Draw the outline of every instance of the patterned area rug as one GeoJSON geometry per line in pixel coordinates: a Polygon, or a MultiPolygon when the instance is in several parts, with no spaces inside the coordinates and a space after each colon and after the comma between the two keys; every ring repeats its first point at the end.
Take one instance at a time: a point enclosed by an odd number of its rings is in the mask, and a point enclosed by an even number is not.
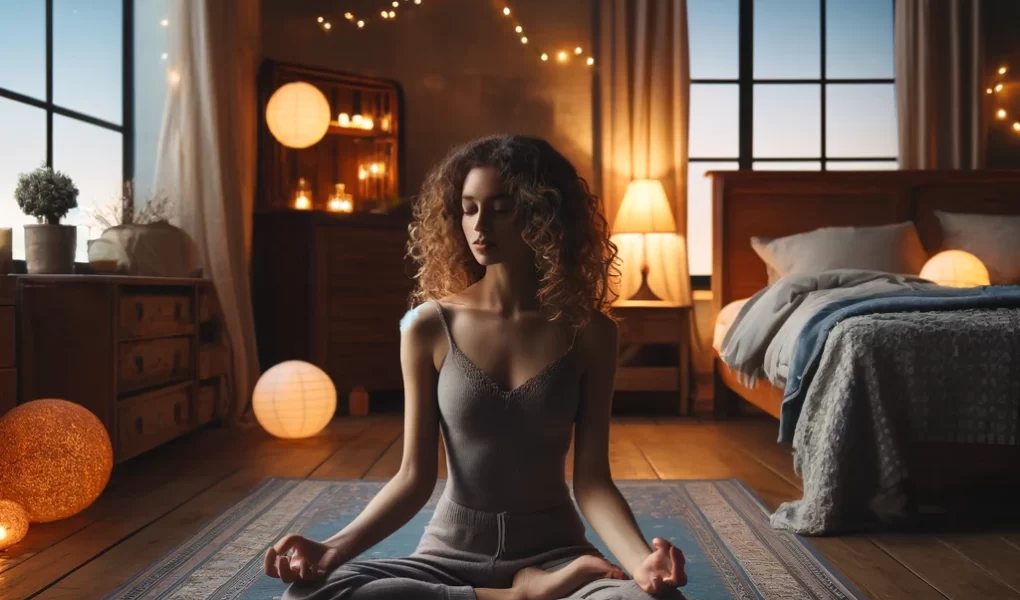
{"type": "MultiPolygon", "coordinates": [[[[833,571],[800,537],[770,528],[765,506],[737,480],[709,481],[680,481],[618,482],[618,486],[631,505],[646,538],[659,537],[669,540],[685,552],[690,583],[681,590],[688,598],[702,600],[745,599],[750,600],[851,599],[864,598],[833,571]]],[[[108,598],[139,600],[173,598],[230,600],[270,600],[281,597],[286,585],[263,574],[263,555],[268,546],[288,532],[299,532],[314,539],[326,539],[351,521],[382,486],[384,482],[277,479],[268,479],[246,497],[206,524],[200,531],[150,566],[108,598]]],[[[442,489],[441,481],[431,501],[412,521],[384,542],[366,552],[361,558],[403,557],[413,552],[442,489]]],[[[611,556],[590,527],[588,537],[602,552],[611,556]]]]}

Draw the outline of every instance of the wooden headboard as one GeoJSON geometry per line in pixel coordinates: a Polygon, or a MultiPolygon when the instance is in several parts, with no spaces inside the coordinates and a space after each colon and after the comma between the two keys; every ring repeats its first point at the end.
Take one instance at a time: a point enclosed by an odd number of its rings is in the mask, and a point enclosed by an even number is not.
{"type": "Polygon", "coordinates": [[[933,253],[941,249],[941,233],[934,211],[993,214],[1020,214],[1020,171],[871,171],[781,172],[749,171],[710,172],[713,182],[713,318],[728,302],[749,297],[767,285],[765,265],[749,245],[751,236],[779,237],[808,231],[825,226],[870,226],[914,220],[926,250],[933,253]]]}

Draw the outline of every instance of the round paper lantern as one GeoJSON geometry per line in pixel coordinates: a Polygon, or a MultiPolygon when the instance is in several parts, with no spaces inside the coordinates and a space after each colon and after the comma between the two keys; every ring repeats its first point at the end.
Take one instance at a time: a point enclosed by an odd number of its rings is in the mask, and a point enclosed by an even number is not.
{"type": "Polygon", "coordinates": [[[316,366],[302,361],[285,361],[272,367],[261,376],[254,390],[252,405],[256,418],[265,430],[276,437],[293,439],[311,437],[326,427],[332,418],[336,408],[336,390],[329,376],[316,366]]]}
{"type": "Polygon", "coordinates": [[[989,272],[980,259],[970,253],[959,250],[947,250],[937,254],[927,261],[920,273],[920,277],[934,282],[943,286],[961,288],[976,287],[990,284],[989,272]]]}
{"type": "Polygon", "coordinates": [[[17,503],[7,500],[0,500],[0,550],[4,550],[16,544],[24,538],[27,533],[29,526],[29,518],[27,512],[17,503]]]}
{"type": "Polygon", "coordinates": [[[0,497],[17,502],[27,511],[31,522],[48,522],[66,518],[76,514],[92,504],[108,483],[113,465],[112,445],[105,427],[92,412],[80,405],[59,399],[40,399],[17,406],[0,419],[0,497]]]}
{"type": "Polygon", "coordinates": [[[285,146],[298,149],[306,148],[315,144],[323,138],[328,130],[331,117],[329,104],[324,94],[317,87],[305,82],[292,82],[284,85],[277,89],[269,99],[266,109],[266,119],[269,130],[278,141],[285,146]]]}

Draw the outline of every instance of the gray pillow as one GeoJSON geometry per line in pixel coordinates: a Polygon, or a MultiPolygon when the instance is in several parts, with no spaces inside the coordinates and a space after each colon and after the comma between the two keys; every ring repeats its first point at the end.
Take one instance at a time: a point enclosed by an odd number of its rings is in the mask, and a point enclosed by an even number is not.
{"type": "Polygon", "coordinates": [[[942,249],[955,249],[969,252],[982,261],[988,270],[991,284],[1020,284],[1020,216],[1013,215],[965,214],[934,211],[940,222],[943,235],[942,249]]]}
{"type": "Polygon", "coordinates": [[[908,221],[901,223],[870,227],[828,227],[776,239],[757,237],[750,238],[752,247],[766,265],[770,284],[783,277],[793,274],[817,273],[835,269],[855,269],[881,271],[898,274],[917,275],[928,258],[913,223],[908,221]]]}

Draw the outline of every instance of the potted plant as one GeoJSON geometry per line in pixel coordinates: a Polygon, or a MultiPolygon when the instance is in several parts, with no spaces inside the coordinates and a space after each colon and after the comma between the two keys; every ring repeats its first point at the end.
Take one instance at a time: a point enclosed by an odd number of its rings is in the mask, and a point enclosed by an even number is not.
{"type": "Polygon", "coordinates": [[[31,274],[60,274],[73,272],[77,238],[77,227],[69,225],[61,225],[60,221],[72,209],[77,208],[77,199],[79,192],[70,177],[47,166],[43,166],[30,173],[20,173],[14,196],[19,206],[26,215],[37,217],[39,224],[25,225],[25,244],[27,271],[31,274]]]}

